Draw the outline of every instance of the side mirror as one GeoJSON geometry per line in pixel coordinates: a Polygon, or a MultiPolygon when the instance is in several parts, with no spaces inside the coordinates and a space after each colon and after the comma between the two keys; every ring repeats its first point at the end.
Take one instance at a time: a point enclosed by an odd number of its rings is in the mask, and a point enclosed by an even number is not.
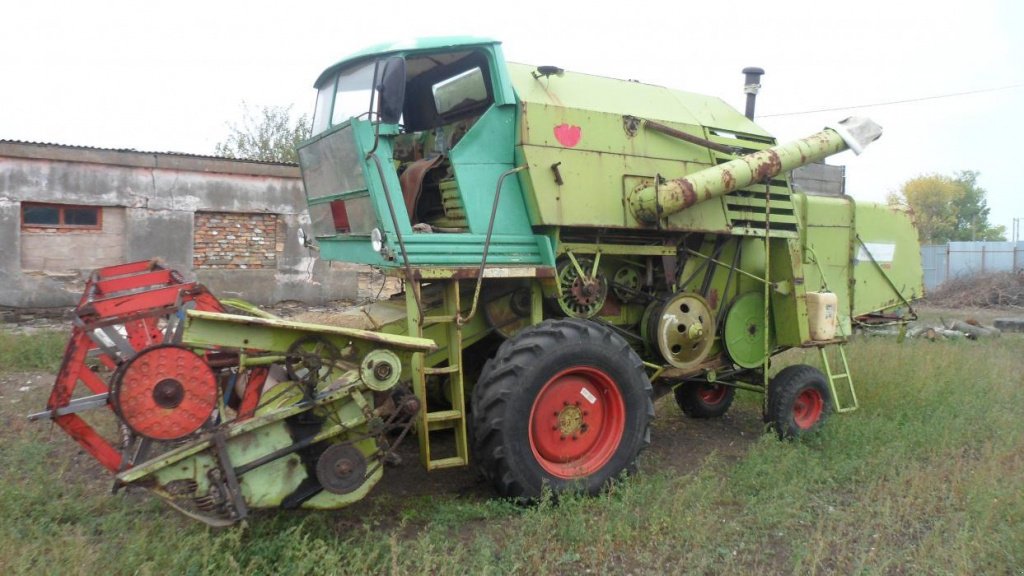
{"type": "Polygon", "coordinates": [[[406,64],[404,58],[395,56],[385,60],[377,78],[376,87],[379,93],[379,110],[380,118],[383,123],[392,124],[399,122],[403,110],[406,79],[406,64]]]}

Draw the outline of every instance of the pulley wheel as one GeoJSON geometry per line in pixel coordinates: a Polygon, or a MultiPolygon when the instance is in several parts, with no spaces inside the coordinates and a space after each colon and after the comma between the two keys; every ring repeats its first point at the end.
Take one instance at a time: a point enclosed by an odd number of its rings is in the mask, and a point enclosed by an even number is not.
{"type": "Polygon", "coordinates": [[[380,392],[391,389],[399,381],[401,374],[401,362],[396,354],[385,348],[369,351],[360,364],[360,378],[369,389],[380,392]]]}
{"type": "Polygon", "coordinates": [[[174,345],[160,345],[143,350],[119,369],[111,387],[111,401],[117,413],[128,427],[139,436],[161,441],[177,440],[198,431],[209,419],[216,405],[217,395],[216,379],[213,371],[200,356],[189,349],[174,345]]]}
{"type": "Polygon", "coordinates": [[[288,378],[295,382],[301,382],[312,387],[321,381],[325,380],[337,366],[340,359],[340,353],[337,347],[327,340],[317,336],[303,336],[293,342],[288,348],[284,364],[288,378]]]}
{"type": "Polygon", "coordinates": [[[765,338],[769,338],[768,349],[773,348],[774,342],[765,326],[765,304],[764,295],[756,290],[739,295],[732,303],[726,316],[723,331],[724,345],[729,356],[734,363],[742,368],[753,368],[759,366],[764,362],[766,349],[765,338]]]}
{"type": "Polygon", "coordinates": [[[321,455],[317,462],[316,471],[318,481],[325,490],[334,494],[347,494],[359,488],[365,481],[367,466],[365,457],[360,450],[350,444],[336,444],[327,448],[321,455]]]}
{"type": "Polygon", "coordinates": [[[706,359],[714,342],[715,334],[715,324],[712,312],[704,299],[695,294],[681,293],[670,298],[661,310],[660,317],[651,318],[656,322],[656,331],[654,339],[664,359],[673,366],[685,370],[695,368],[706,359]]]}
{"type": "Polygon", "coordinates": [[[620,301],[627,303],[635,299],[641,288],[641,280],[639,272],[633,267],[629,266],[624,266],[617,270],[613,277],[613,291],[620,301]]]}
{"type": "MultiPolygon", "coordinates": [[[[573,265],[571,261],[563,261],[558,268],[558,280],[560,292],[558,303],[561,310],[567,317],[588,319],[595,316],[604,306],[608,291],[608,283],[606,278],[598,272],[594,277],[581,276],[577,267],[573,265]]],[[[590,274],[595,261],[581,256],[577,261],[584,274],[590,274]]]]}

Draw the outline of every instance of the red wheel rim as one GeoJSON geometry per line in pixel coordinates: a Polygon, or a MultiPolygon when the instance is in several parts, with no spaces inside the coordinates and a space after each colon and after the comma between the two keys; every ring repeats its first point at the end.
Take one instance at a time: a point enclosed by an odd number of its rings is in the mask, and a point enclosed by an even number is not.
{"type": "Polygon", "coordinates": [[[697,393],[700,400],[707,405],[715,405],[723,401],[727,393],[727,387],[723,385],[716,385],[707,384],[699,386],[697,393]]]}
{"type": "Polygon", "coordinates": [[[584,477],[597,471],[611,459],[620,444],[625,428],[625,406],[621,393],[615,383],[605,372],[592,367],[576,366],[565,370],[555,375],[542,387],[535,400],[531,411],[529,437],[531,449],[538,462],[545,471],[556,477],[568,479],[584,477]]]}
{"type": "Polygon", "coordinates": [[[795,401],[793,407],[793,414],[794,420],[797,426],[802,429],[808,429],[814,426],[819,420],[824,408],[824,398],[819,390],[812,388],[806,388],[800,392],[795,401]]]}

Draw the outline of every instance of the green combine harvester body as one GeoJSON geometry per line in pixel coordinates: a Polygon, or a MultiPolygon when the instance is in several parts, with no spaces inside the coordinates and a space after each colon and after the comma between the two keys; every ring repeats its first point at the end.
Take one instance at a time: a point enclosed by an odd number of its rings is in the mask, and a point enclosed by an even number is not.
{"type": "Polygon", "coordinates": [[[906,212],[844,196],[793,192],[790,171],[852,147],[858,153],[882,133],[870,120],[850,119],[785,145],[718,98],[637,83],[505,62],[499,42],[473,38],[444,38],[370,48],[329,68],[318,78],[312,136],[298,150],[312,224],[303,241],[324,260],[368,264],[402,281],[402,291],[393,297],[334,314],[328,326],[287,322],[236,302],[248,315],[225,314],[226,306],[176,277],[151,292],[177,290],[173,305],[149,303],[149,319],[103,311],[102,298],[140,299],[139,283],[124,293],[111,292],[124,273],[149,278],[164,272],[151,268],[98,270],[77,313],[80,320],[45,417],[53,418],[126,484],[147,487],[193,517],[218,525],[238,522],[253,508],[336,508],[361,499],[378,480],[404,437],[415,433],[422,463],[430,470],[475,464],[503,496],[532,499],[545,489],[597,492],[611,479],[633,470],[637,454],[648,445],[654,397],[670,392],[687,416],[718,417],[730,407],[736,388],[764,393],[764,419],[783,438],[813,432],[830,413],[857,409],[857,400],[843,345],[859,322],[903,322],[923,290],[917,234],[906,212]],[[129,433],[120,447],[104,446],[72,419],[76,411],[106,402],[129,433]],[[800,364],[772,374],[771,357],[794,346],[819,348],[825,372],[800,364]],[[91,349],[113,372],[105,384],[79,371],[91,349]],[[92,401],[72,400],[70,390],[80,381],[99,394],[92,401]],[[183,405],[214,410],[208,422],[185,413],[183,405]]]}

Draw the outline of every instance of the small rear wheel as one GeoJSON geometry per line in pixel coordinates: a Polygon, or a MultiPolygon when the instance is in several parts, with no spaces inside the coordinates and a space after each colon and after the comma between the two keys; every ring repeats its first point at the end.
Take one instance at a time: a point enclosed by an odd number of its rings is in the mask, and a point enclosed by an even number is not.
{"type": "Polygon", "coordinates": [[[485,367],[473,392],[473,414],[472,418],[474,457],[484,476],[492,482],[503,496],[530,499],[540,496],[545,485],[557,494],[572,489],[594,494],[623,472],[633,472],[638,454],[649,444],[649,422],[653,415],[652,388],[638,356],[621,337],[603,326],[583,320],[550,320],[524,330],[502,344],[495,357],[485,367]]]}
{"type": "Polygon", "coordinates": [[[808,365],[794,365],[783,369],[771,382],[768,401],[769,419],[781,439],[792,438],[818,431],[832,411],[832,401],[826,377],[820,370],[808,365]]]}
{"type": "Polygon", "coordinates": [[[692,418],[713,418],[723,416],[730,407],[735,397],[735,388],[722,384],[702,383],[692,383],[686,382],[675,388],[674,395],[677,404],[686,415],[692,418]]]}

